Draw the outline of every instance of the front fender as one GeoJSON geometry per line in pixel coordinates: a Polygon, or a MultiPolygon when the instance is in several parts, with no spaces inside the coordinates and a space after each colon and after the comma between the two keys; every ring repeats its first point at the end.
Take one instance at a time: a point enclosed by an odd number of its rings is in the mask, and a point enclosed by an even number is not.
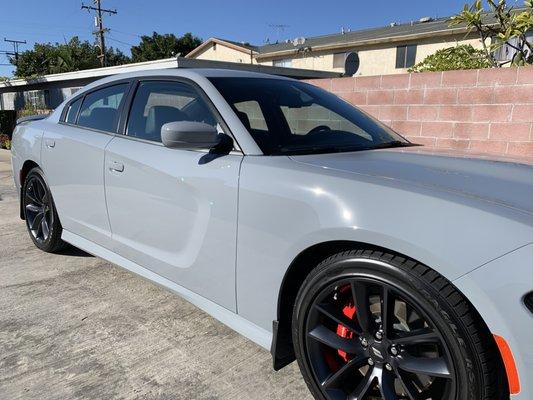
{"type": "MultiPolygon", "coordinates": [[[[246,156],[242,164],[239,194],[237,284],[238,313],[264,329],[272,330],[272,321],[277,318],[278,297],[283,280],[291,263],[300,253],[317,244],[335,241],[349,241],[374,245],[409,257],[427,265],[452,281],[518,247],[533,241],[531,219],[514,210],[497,208],[493,205],[455,194],[407,185],[397,181],[337,172],[296,163],[284,157],[254,157],[246,156]]],[[[308,272],[322,260],[316,259],[308,265],[308,272]]]]}
{"type": "Polygon", "coordinates": [[[531,337],[533,330],[533,314],[524,303],[524,296],[533,290],[533,242],[504,255],[484,265],[457,279],[453,282],[460,291],[464,294],[477,310],[493,334],[503,337],[507,342],[512,350],[520,378],[521,392],[512,399],[528,400],[533,398],[533,347],[531,337]]]}

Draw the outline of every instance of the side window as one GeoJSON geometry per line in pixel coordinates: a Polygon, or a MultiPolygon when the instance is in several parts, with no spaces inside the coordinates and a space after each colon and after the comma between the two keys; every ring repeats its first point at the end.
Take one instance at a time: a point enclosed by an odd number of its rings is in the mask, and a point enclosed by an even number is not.
{"type": "Polygon", "coordinates": [[[116,132],[118,124],[120,105],[126,93],[129,84],[123,83],[97,90],[85,96],[80,112],[78,120],[78,125],[89,128],[110,132],[116,132]]]}
{"type": "Polygon", "coordinates": [[[65,117],[64,121],[67,123],[71,124],[75,124],[77,115],[80,108],[83,97],[80,97],[80,98],[69,104],[65,117]]]}
{"type": "Polygon", "coordinates": [[[204,101],[193,88],[183,82],[151,81],[149,82],[141,82],[138,87],[131,107],[127,127],[127,135],[133,137],[157,142],[161,142],[161,129],[164,124],[177,121],[188,121],[203,122],[213,126],[217,126],[216,119],[204,101]]]}

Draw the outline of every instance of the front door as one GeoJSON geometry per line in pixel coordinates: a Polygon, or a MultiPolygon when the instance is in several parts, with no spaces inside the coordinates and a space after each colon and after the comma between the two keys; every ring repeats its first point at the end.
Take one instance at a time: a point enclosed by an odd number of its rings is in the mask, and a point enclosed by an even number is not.
{"type": "Polygon", "coordinates": [[[235,153],[212,159],[206,152],[181,150],[167,148],[162,145],[160,133],[162,125],[168,122],[189,120],[209,123],[220,128],[219,119],[198,90],[187,83],[174,81],[143,81],[138,84],[126,128],[126,135],[115,137],[106,150],[105,182],[107,205],[111,226],[114,250],[122,256],[166,278],[231,310],[235,311],[235,269],[238,181],[242,155],[235,153]]]}

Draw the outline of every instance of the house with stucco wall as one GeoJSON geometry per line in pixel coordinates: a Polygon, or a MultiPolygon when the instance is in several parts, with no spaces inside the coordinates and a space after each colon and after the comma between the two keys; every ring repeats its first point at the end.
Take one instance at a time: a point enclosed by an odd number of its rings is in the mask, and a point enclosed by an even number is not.
{"type": "MultiPolygon", "coordinates": [[[[217,38],[210,38],[185,57],[244,63],[346,73],[346,75],[364,76],[398,74],[405,73],[410,68],[438,50],[459,45],[470,45],[478,49],[482,48],[482,43],[476,32],[471,32],[464,26],[450,27],[449,17],[434,19],[428,17],[402,24],[392,23],[387,26],[353,31],[344,29],[339,33],[313,37],[301,37],[290,40],[258,46],[217,38]]],[[[509,52],[501,51],[497,54],[503,57],[509,57],[509,52]]]]}

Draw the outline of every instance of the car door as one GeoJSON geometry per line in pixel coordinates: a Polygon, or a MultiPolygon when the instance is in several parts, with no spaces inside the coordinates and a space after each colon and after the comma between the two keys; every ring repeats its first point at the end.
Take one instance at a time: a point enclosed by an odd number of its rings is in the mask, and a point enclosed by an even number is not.
{"type": "Polygon", "coordinates": [[[175,81],[147,80],[138,82],[130,107],[129,117],[124,128],[124,135],[117,135],[106,149],[105,189],[114,249],[116,253],[166,278],[231,310],[235,310],[235,274],[238,180],[242,154],[236,151],[222,156],[214,156],[204,151],[191,151],[164,147],[161,142],[161,128],[163,124],[175,121],[196,121],[209,123],[228,133],[220,117],[203,92],[189,81],[175,81]]]}
{"type": "Polygon", "coordinates": [[[42,166],[50,188],[64,229],[101,245],[108,245],[110,237],[110,229],[105,202],[104,181],[103,173],[105,148],[112,139],[117,130],[121,109],[131,83],[124,81],[87,92],[72,100],[66,107],[60,122],[56,124],[49,124],[44,133],[42,155],[42,166]]]}

